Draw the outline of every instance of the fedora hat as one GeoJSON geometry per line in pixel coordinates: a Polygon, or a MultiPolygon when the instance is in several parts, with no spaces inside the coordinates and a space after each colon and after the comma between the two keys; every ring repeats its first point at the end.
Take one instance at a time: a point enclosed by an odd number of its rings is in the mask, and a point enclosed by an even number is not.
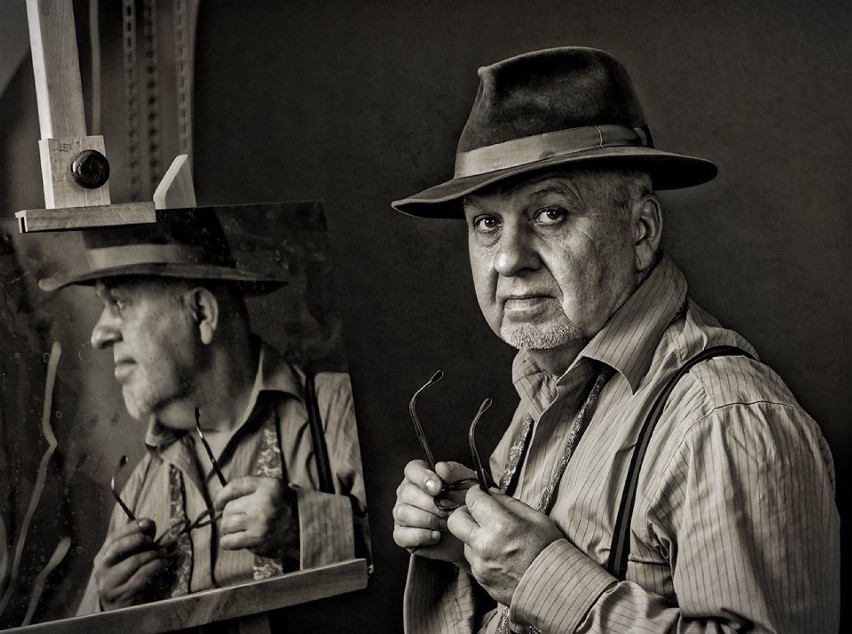
{"type": "Polygon", "coordinates": [[[396,210],[416,216],[452,218],[462,216],[461,198],[498,181],[555,166],[583,168],[600,167],[638,169],[650,173],[656,189],[674,189],[694,186],[711,180],[718,171],[711,161],[655,149],[641,107],[626,69],[616,58],[595,48],[564,47],[526,53],[479,69],[480,85],[470,114],[458,144],[453,179],[391,204],[396,210]]]}
{"type": "Polygon", "coordinates": [[[286,284],[286,279],[261,274],[239,267],[233,258],[226,236],[213,208],[156,210],[156,223],[92,229],[83,231],[86,266],[83,270],[69,271],[39,281],[39,287],[46,291],[54,291],[72,284],[92,285],[100,279],[122,277],[158,277],[197,280],[213,280],[235,283],[248,295],[257,295],[272,291],[286,284]]]}

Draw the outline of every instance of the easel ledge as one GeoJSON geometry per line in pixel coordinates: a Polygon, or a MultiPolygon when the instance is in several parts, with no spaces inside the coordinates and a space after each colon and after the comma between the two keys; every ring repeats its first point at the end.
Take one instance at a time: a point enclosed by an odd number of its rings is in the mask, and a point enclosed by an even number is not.
{"type": "Polygon", "coordinates": [[[366,588],[368,575],[366,559],[354,559],[348,561],[288,574],[274,579],[252,582],[238,586],[201,592],[185,596],[107,612],[54,621],[7,630],[14,633],[65,634],[89,634],[95,632],[130,632],[148,634],[193,627],[223,620],[236,618],[329,597],[366,588]]]}
{"type": "Polygon", "coordinates": [[[117,226],[131,224],[151,224],[156,222],[155,202],[136,202],[79,208],[23,210],[15,213],[21,233],[27,233],[47,231],[64,231],[109,226],[117,226]]]}

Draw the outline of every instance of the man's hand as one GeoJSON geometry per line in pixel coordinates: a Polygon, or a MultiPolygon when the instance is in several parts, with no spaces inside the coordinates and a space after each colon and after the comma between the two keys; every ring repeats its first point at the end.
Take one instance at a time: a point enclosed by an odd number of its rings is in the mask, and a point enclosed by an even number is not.
{"type": "MultiPolygon", "coordinates": [[[[463,465],[452,462],[440,462],[436,464],[436,472],[431,471],[423,460],[413,460],[406,465],[403,480],[397,489],[397,499],[393,510],[394,524],[394,541],[400,546],[419,556],[450,562],[466,569],[467,567],[463,552],[463,544],[452,536],[447,529],[447,519],[449,512],[436,506],[434,496],[441,492],[443,482],[454,482],[471,477],[475,477],[475,473],[463,465]]],[[[463,503],[464,490],[453,494],[459,498],[456,502],[463,503]]]]}
{"type": "Polygon", "coordinates": [[[153,541],[156,533],[156,525],[152,520],[145,518],[132,521],[116,530],[104,543],[94,560],[94,574],[98,589],[101,607],[106,610],[134,605],[166,597],[167,593],[167,577],[171,572],[168,559],[170,548],[157,546],[153,541]]]}
{"type": "Polygon", "coordinates": [[[468,490],[466,497],[467,506],[455,510],[447,521],[449,531],[464,543],[464,555],[469,563],[472,574],[493,599],[505,605],[509,605],[516,587],[524,574],[536,558],[548,545],[564,536],[556,524],[548,517],[520,501],[494,490],[486,493],[477,486],[468,490]]]}
{"type": "Polygon", "coordinates": [[[269,557],[284,556],[286,550],[298,543],[298,531],[295,525],[295,498],[278,478],[251,476],[245,476],[231,480],[216,496],[213,502],[216,511],[222,511],[220,547],[227,550],[247,549],[256,554],[269,557]]]}

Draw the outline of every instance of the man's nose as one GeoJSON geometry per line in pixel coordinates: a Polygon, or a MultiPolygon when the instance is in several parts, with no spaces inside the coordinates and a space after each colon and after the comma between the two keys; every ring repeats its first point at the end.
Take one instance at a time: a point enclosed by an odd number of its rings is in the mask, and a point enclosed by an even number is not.
{"type": "Polygon", "coordinates": [[[115,322],[115,319],[107,306],[102,312],[92,331],[91,340],[92,346],[96,349],[103,349],[113,344],[120,339],[120,333],[115,322]]]}
{"type": "Polygon", "coordinates": [[[494,266],[495,271],[502,276],[507,277],[517,275],[526,270],[536,270],[540,265],[540,260],[528,231],[521,227],[505,227],[501,236],[497,252],[495,257],[494,266]]]}

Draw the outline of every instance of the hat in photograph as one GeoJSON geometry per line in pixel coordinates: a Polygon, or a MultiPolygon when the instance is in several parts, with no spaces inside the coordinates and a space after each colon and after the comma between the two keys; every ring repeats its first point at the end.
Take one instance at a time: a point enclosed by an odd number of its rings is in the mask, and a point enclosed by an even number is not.
{"type": "Polygon", "coordinates": [[[83,231],[86,266],[85,270],[69,271],[39,281],[40,288],[46,291],[54,291],[71,284],[93,284],[100,279],[122,277],[158,277],[197,280],[212,280],[235,283],[248,295],[259,295],[276,289],[286,284],[286,278],[267,275],[242,268],[234,260],[223,229],[213,208],[156,210],[157,223],[90,229],[83,231]]]}

